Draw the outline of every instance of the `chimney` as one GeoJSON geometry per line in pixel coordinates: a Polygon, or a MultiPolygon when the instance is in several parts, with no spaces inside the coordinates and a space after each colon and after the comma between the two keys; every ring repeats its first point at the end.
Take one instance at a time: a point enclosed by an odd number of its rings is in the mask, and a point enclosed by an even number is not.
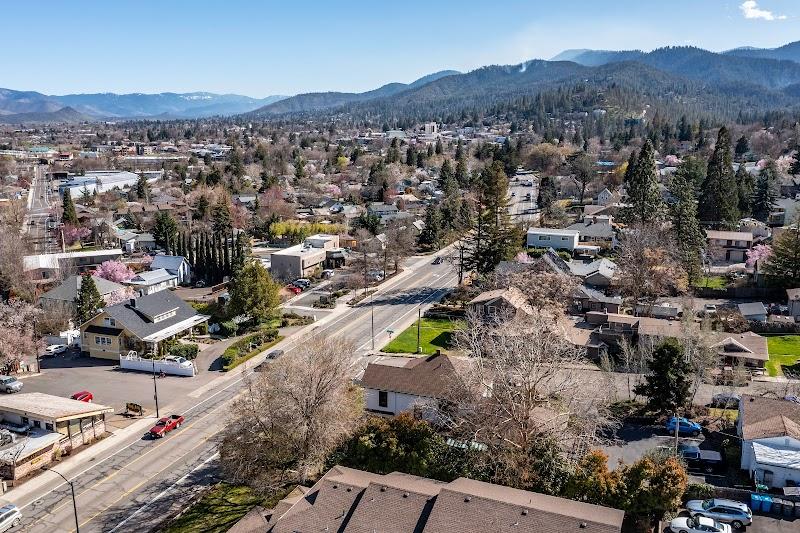
{"type": "Polygon", "coordinates": [[[129,306],[132,308],[135,308],[136,306],[136,299],[134,298],[130,298],[129,302],[129,306]]]}

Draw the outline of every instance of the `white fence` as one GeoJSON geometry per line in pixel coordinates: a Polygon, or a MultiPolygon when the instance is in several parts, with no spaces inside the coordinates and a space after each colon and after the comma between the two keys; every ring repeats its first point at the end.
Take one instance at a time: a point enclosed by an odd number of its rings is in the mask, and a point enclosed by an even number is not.
{"type": "Polygon", "coordinates": [[[183,376],[194,377],[197,371],[193,362],[191,365],[182,365],[173,361],[156,360],[143,358],[135,355],[120,355],[120,367],[124,369],[152,373],[157,373],[164,372],[165,374],[183,376]]]}

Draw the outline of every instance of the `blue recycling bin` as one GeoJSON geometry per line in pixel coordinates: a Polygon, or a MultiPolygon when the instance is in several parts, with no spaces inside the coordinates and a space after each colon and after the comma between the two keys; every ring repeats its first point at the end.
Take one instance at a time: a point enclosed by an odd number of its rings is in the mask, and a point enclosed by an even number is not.
{"type": "Polygon", "coordinates": [[[751,493],[750,507],[753,512],[756,512],[761,510],[761,495],[756,493],[751,493]]]}

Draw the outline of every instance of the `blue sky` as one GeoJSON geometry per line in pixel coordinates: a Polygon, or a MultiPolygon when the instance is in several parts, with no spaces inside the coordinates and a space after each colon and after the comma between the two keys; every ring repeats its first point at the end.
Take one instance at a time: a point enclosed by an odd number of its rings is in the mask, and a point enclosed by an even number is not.
{"type": "Polygon", "coordinates": [[[774,47],[800,39],[800,3],[796,0],[671,0],[667,1],[615,0],[530,1],[417,0],[395,1],[299,0],[269,1],[141,0],[137,2],[72,0],[56,3],[15,2],[2,4],[4,53],[0,62],[0,87],[56,94],[76,92],[182,92],[200,90],[262,96],[324,90],[364,91],[392,81],[409,82],[425,74],[444,69],[470,70],[488,64],[511,64],[534,58],[549,58],[567,48],[627,49],[689,44],[716,51],[741,46],[774,47]]]}

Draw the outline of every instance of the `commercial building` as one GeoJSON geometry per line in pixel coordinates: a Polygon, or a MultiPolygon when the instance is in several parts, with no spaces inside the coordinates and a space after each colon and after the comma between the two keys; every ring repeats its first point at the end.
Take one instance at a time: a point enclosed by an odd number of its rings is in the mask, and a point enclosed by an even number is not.
{"type": "Polygon", "coordinates": [[[270,255],[271,271],[273,277],[280,279],[293,279],[312,276],[320,272],[323,268],[341,266],[344,262],[344,252],[339,247],[339,235],[317,234],[309,237],[303,243],[281,250],[274,252],[270,255]]]}
{"type": "Polygon", "coordinates": [[[146,171],[135,173],[127,171],[115,170],[100,170],[96,171],[87,171],[82,175],[72,175],[66,180],[59,185],[59,194],[63,195],[64,191],[68,189],[73,198],[79,197],[85,189],[90,193],[96,192],[99,193],[111,190],[115,188],[123,189],[134,185],[138,182],[140,175],[145,176],[148,182],[155,182],[163,176],[163,171],[146,171]]]}
{"type": "Polygon", "coordinates": [[[0,397],[0,428],[12,434],[12,441],[0,447],[0,474],[4,479],[15,480],[25,476],[32,471],[48,465],[54,460],[57,454],[66,454],[79,447],[90,443],[101,437],[106,432],[105,423],[105,414],[113,412],[113,408],[98,404],[84,402],[42,393],[19,393],[0,397]]]}

